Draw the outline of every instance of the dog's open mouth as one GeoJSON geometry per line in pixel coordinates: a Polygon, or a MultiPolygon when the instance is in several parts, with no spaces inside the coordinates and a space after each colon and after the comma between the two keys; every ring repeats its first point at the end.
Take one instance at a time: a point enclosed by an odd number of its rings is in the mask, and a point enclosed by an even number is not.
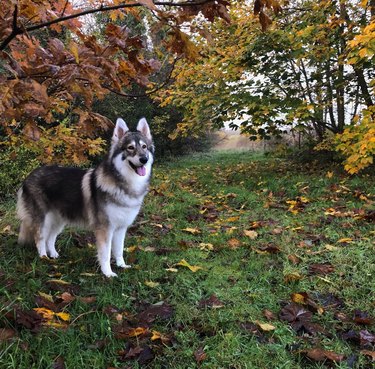
{"type": "Polygon", "coordinates": [[[146,167],[144,165],[136,167],[133,163],[129,161],[129,163],[133,170],[140,176],[145,176],[146,174],[146,167]]]}

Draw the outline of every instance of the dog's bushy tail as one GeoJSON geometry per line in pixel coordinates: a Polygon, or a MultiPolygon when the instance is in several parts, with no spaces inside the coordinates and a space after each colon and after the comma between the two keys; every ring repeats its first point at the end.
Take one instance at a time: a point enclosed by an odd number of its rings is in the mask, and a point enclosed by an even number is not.
{"type": "Polygon", "coordinates": [[[32,219],[26,209],[26,208],[23,196],[23,192],[22,188],[18,191],[17,200],[17,217],[21,220],[21,224],[18,239],[18,244],[29,244],[34,242],[34,229],[32,225],[33,223],[32,219]]]}

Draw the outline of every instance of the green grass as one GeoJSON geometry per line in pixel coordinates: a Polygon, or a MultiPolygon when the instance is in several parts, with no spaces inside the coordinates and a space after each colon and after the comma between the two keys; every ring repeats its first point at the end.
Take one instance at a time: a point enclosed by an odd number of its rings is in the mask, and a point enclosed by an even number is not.
{"type": "Polygon", "coordinates": [[[361,325],[353,321],[354,310],[359,310],[375,318],[374,271],[375,260],[373,220],[363,218],[374,210],[374,175],[348,177],[334,168],[320,168],[317,164],[297,165],[280,159],[266,158],[245,153],[215,154],[193,156],[155,165],[152,187],[138,222],[129,232],[125,247],[138,246],[126,255],[134,268],[119,272],[119,278],[108,280],[99,273],[91,234],[67,230],[58,241],[61,258],[56,261],[39,260],[35,249],[18,247],[16,241],[17,223],[14,219],[14,202],[9,200],[0,203],[0,328],[13,329],[12,338],[0,341],[0,368],[11,369],[52,368],[58,357],[63,358],[66,368],[199,368],[282,369],[325,368],[327,363],[308,359],[304,351],[317,347],[345,355],[345,360],[330,364],[336,368],[370,368],[372,362],[360,349],[374,350],[373,346],[360,347],[359,343],[343,340],[342,333],[349,330],[374,332],[374,325],[361,325]],[[71,316],[65,329],[46,326],[34,333],[22,323],[20,316],[14,317],[15,311],[28,312],[39,305],[36,298],[41,292],[55,299],[54,307],[64,290],[75,296],[75,300],[59,309],[71,316]],[[279,318],[280,311],[291,302],[291,293],[306,292],[323,309],[321,314],[314,312],[312,320],[324,328],[325,333],[301,334],[279,318]],[[174,313],[144,324],[139,315],[148,305],[163,302],[170,304],[174,313]],[[115,335],[118,324],[135,328],[143,326],[166,337],[164,341],[151,340],[151,333],[123,339],[115,335]],[[145,363],[139,356],[124,360],[129,347],[150,347],[155,358],[145,363]],[[320,275],[308,272],[313,264],[330,263],[334,268],[331,273],[320,275]],[[268,332],[243,327],[257,322],[273,324],[275,330],[268,332]],[[222,303],[221,308],[202,306],[202,301],[213,295],[222,303]],[[338,298],[342,303],[342,307],[326,307],[327,296],[338,298]],[[195,272],[176,264],[182,260],[203,268],[195,272]],[[289,200],[303,199],[294,215],[289,200]],[[245,236],[243,231],[253,229],[257,234],[255,240],[245,236]],[[272,253],[261,251],[271,245],[277,247],[280,252],[272,253]],[[264,310],[272,311],[276,319],[269,321],[264,315],[264,310]],[[337,320],[337,313],[346,314],[349,321],[337,320]],[[63,285],[50,283],[54,278],[69,282],[63,285]],[[301,262],[294,264],[289,255],[296,255],[301,262]],[[299,280],[290,281],[291,273],[298,273],[299,280]],[[200,360],[195,358],[199,349],[205,351],[200,360]],[[90,302],[84,301],[81,297],[94,297],[90,302]],[[330,208],[337,212],[333,215],[326,213],[330,208]],[[345,238],[351,239],[347,244],[339,241],[345,238]],[[183,229],[194,229],[193,234],[183,229]]]}

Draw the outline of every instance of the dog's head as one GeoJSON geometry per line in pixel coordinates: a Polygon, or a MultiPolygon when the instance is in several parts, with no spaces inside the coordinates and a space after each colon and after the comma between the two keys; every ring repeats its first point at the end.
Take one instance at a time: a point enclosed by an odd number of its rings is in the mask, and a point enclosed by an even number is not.
{"type": "Polygon", "coordinates": [[[153,161],[154,147],[152,138],[149,126],[145,118],[140,119],[137,126],[136,131],[130,131],[123,119],[119,118],[118,117],[112,138],[111,153],[112,159],[117,169],[122,175],[130,169],[139,176],[143,177],[150,174],[153,161]]]}

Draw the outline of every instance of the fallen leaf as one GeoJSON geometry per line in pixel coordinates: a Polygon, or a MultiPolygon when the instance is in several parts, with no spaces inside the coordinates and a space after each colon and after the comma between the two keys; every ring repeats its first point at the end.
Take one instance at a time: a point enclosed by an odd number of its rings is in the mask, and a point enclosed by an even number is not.
{"type": "Polygon", "coordinates": [[[302,275],[298,272],[292,272],[284,275],[284,282],[287,283],[294,282],[298,281],[302,279],[302,275]]]}
{"type": "Polygon", "coordinates": [[[263,311],[263,315],[266,319],[271,320],[275,320],[276,318],[276,317],[272,311],[266,309],[263,311]]]}
{"type": "Polygon", "coordinates": [[[360,353],[364,355],[368,356],[372,358],[372,361],[375,361],[375,351],[365,350],[361,350],[360,353]]]}
{"type": "Polygon", "coordinates": [[[369,316],[368,312],[364,312],[360,310],[355,310],[354,313],[353,321],[358,324],[365,325],[369,325],[373,324],[374,320],[373,318],[369,316]]]}
{"type": "Polygon", "coordinates": [[[235,238],[232,238],[227,241],[227,242],[230,249],[236,249],[240,247],[242,243],[241,241],[235,238]]]}
{"type": "Polygon", "coordinates": [[[213,244],[209,243],[200,243],[199,246],[200,250],[205,251],[213,251],[214,249],[214,248],[213,244]]]}
{"type": "Polygon", "coordinates": [[[203,269],[202,267],[198,266],[193,266],[188,263],[185,259],[182,259],[181,261],[174,265],[186,267],[190,270],[195,273],[196,272],[199,270],[203,269]]]}
{"type": "Polygon", "coordinates": [[[149,287],[151,288],[155,288],[159,286],[160,284],[161,283],[150,281],[145,281],[144,284],[149,287]]]}
{"type": "Polygon", "coordinates": [[[17,332],[13,329],[9,328],[0,328],[0,342],[8,340],[17,336],[17,332]]]}
{"type": "Polygon", "coordinates": [[[299,293],[292,293],[291,298],[292,301],[298,304],[301,304],[306,305],[306,301],[308,297],[308,294],[305,292],[301,292],[299,293]]]}
{"type": "Polygon", "coordinates": [[[334,272],[335,269],[333,265],[329,263],[325,263],[319,264],[320,263],[309,264],[309,272],[310,276],[312,274],[325,275],[334,272]]]}
{"type": "Polygon", "coordinates": [[[353,241],[353,239],[351,238],[342,238],[338,240],[337,243],[343,243],[341,244],[352,243],[353,241]]]}
{"type": "Polygon", "coordinates": [[[203,347],[199,347],[194,353],[194,356],[197,363],[199,364],[207,358],[207,354],[204,352],[204,348],[203,347]]]}
{"type": "Polygon", "coordinates": [[[267,332],[272,331],[276,329],[276,327],[268,323],[264,323],[257,321],[255,321],[255,322],[262,331],[267,332]]]}
{"type": "Polygon", "coordinates": [[[315,361],[326,361],[326,360],[334,362],[340,362],[344,360],[345,356],[342,354],[338,354],[332,351],[329,351],[318,348],[315,348],[311,349],[302,351],[306,354],[306,356],[315,361]]]}
{"type": "Polygon", "coordinates": [[[195,228],[186,228],[182,229],[182,231],[193,234],[196,235],[194,234],[199,234],[202,232],[199,229],[195,228]]]}
{"type": "Polygon", "coordinates": [[[202,308],[206,308],[208,307],[214,309],[222,308],[225,306],[223,302],[218,299],[216,295],[211,295],[210,297],[206,299],[202,299],[199,303],[199,307],[202,308]]]}
{"type": "Polygon", "coordinates": [[[256,231],[252,230],[244,230],[244,235],[248,237],[253,240],[257,238],[258,237],[258,233],[256,231]]]}
{"type": "Polygon", "coordinates": [[[300,263],[301,261],[301,259],[297,256],[294,254],[290,254],[292,255],[288,255],[288,260],[294,265],[296,265],[300,263]]]}
{"type": "Polygon", "coordinates": [[[372,348],[375,344],[375,335],[366,330],[361,330],[359,333],[359,337],[360,347],[363,348],[372,348]]]}
{"type": "Polygon", "coordinates": [[[271,243],[270,244],[256,248],[252,248],[252,250],[259,254],[273,254],[280,253],[281,251],[281,249],[277,246],[271,243]]]}

